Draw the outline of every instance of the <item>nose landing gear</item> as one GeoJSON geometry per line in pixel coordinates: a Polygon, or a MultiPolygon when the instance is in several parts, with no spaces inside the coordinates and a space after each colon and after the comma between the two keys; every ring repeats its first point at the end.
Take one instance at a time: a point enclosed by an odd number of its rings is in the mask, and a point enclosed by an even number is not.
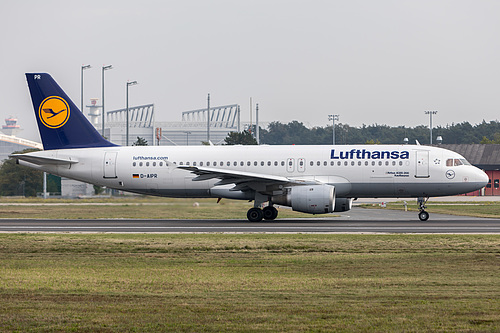
{"type": "Polygon", "coordinates": [[[429,218],[429,213],[425,211],[426,206],[425,205],[429,198],[428,196],[424,201],[424,199],[423,197],[419,197],[417,200],[418,206],[419,204],[419,209],[420,211],[418,215],[421,222],[422,221],[427,221],[429,218]]]}

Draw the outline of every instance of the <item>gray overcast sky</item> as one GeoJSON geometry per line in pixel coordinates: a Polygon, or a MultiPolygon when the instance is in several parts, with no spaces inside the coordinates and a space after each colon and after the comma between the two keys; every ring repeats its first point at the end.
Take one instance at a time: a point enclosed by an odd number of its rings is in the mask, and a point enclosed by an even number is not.
{"type": "Polygon", "coordinates": [[[418,0],[272,1],[199,0],[167,1],[92,0],[82,1],[25,1],[1,0],[0,5],[0,33],[2,45],[0,55],[0,117],[17,116],[25,130],[20,136],[38,140],[33,112],[24,76],[25,72],[50,72],[76,104],[80,105],[80,65],[91,64],[93,68],[85,72],[85,98],[101,97],[101,65],[112,64],[114,69],[106,73],[106,109],[110,110],[125,107],[125,81],[138,80],[139,85],[130,88],[130,105],[154,103],[159,121],[179,121],[182,111],[206,107],[207,93],[211,93],[212,105],[237,103],[242,106],[243,120],[249,120],[249,97],[259,104],[262,120],[287,122],[297,120],[309,125],[326,126],[328,113],[340,113],[340,122],[355,126],[372,123],[412,126],[429,123],[423,110],[439,110],[433,124],[443,125],[465,121],[476,123],[498,119],[500,108],[500,0],[418,0]]]}

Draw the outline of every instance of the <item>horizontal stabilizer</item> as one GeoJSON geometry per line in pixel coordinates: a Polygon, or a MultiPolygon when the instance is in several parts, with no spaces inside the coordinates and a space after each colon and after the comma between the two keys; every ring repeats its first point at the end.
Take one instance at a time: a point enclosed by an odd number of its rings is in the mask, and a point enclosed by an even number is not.
{"type": "Polygon", "coordinates": [[[51,157],[37,156],[30,155],[24,154],[12,154],[8,157],[28,162],[37,165],[69,165],[73,164],[78,163],[78,160],[72,159],[64,159],[51,157]]]}

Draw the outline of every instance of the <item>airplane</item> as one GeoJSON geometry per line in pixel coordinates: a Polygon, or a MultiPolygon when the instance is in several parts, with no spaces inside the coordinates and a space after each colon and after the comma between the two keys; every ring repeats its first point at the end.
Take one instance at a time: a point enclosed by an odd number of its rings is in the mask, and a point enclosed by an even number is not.
{"type": "Polygon", "coordinates": [[[429,197],[455,195],[475,191],[487,185],[488,177],[483,171],[473,166],[461,155],[439,147],[416,145],[315,145],[271,146],[267,145],[249,146],[119,146],[108,141],[98,132],[50,75],[46,73],[27,73],[26,77],[44,150],[22,154],[10,155],[20,164],[60,176],[114,189],[146,195],[188,198],[226,198],[253,201],[255,205],[246,212],[249,221],[275,220],[279,214],[275,205],[287,206],[296,211],[313,214],[324,214],[351,210],[353,200],[360,198],[417,198],[420,221],[426,221],[429,217],[425,204],[429,197]],[[49,117],[41,111],[47,109],[68,111],[56,117],[49,117]]]}

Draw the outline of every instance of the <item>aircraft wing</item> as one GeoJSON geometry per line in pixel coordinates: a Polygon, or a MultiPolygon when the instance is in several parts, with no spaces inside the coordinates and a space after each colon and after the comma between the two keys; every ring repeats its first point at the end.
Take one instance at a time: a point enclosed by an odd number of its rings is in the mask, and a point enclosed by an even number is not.
{"type": "Polygon", "coordinates": [[[287,177],[265,174],[223,169],[191,166],[177,166],[177,168],[190,171],[198,176],[193,179],[193,181],[200,181],[214,179],[220,179],[220,181],[215,184],[215,186],[231,184],[236,185],[232,190],[236,191],[239,190],[243,191],[251,189],[261,192],[265,192],[269,186],[278,185],[286,186],[295,185],[303,185],[318,184],[319,182],[310,180],[292,179],[287,177]]]}
{"type": "Polygon", "coordinates": [[[78,160],[74,159],[65,159],[52,157],[38,156],[31,155],[27,154],[12,154],[8,157],[28,162],[37,165],[69,165],[73,164],[78,163],[78,160]]]}

